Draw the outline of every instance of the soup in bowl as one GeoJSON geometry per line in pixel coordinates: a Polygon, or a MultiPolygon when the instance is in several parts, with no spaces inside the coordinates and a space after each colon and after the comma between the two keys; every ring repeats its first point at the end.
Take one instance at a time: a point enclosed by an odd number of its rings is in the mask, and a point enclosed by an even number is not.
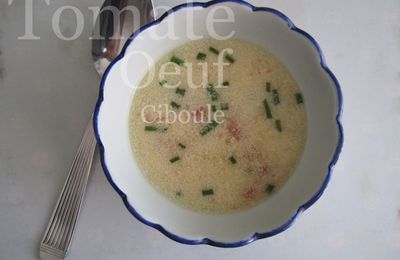
{"type": "Polygon", "coordinates": [[[179,6],[133,35],[117,59],[113,61],[103,77],[94,122],[96,135],[99,143],[103,168],[109,181],[120,195],[130,212],[142,222],[159,230],[176,241],[191,244],[207,244],[225,247],[241,246],[257,239],[274,235],[288,228],[299,214],[318,199],[329,181],[332,166],[336,162],[342,143],[342,133],[340,121],[341,97],[339,85],[325,64],[319,46],[307,33],[295,27],[289,19],[278,11],[267,8],[256,8],[242,1],[213,1],[208,3],[196,3],[179,6]]]}

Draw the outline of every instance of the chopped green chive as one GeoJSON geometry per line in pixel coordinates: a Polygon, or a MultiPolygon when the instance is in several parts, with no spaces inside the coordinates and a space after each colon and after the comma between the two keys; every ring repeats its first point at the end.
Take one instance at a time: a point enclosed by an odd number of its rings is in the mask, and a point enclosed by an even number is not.
{"type": "Polygon", "coordinates": [[[159,82],[160,86],[162,86],[167,83],[167,80],[162,80],[159,82]]]}
{"type": "Polygon", "coordinates": [[[178,87],[177,89],[176,87],[176,94],[183,96],[185,95],[186,90],[178,87]]]}
{"type": "Polygon", "coordinates": [[[171,56],[173,57],[169,60],[174,63],[175,63],[180,66],[180,64],[181,66],[184,62],[185,61],[175,56],[171,56]]]}
{"type": "Polygon", "coordinates": [[[225,58],[228,62],[232,63],[236,62],[235,61],[234,57],[228,54],[224,56],[226,57],[225,58]]]}
{"type": "Polygon", "coordinates": [[[183,193],[181,191],[177,191],[175,194],[175,196],[179,197],[183,196],[183,193]]]}
{"type": "Polygon", "coordinates": [[[221,103],[220,105],[220,109],[223,110],[229,110],[229,103],[221,103]]]}
{"type": "Polygon", "coordinates": [[[263,100],[264,110],[265,108],[267,118],[272,118],[272,114],[268,103],[267,99],[265,99],[263,100]]]}
{"type": "Polygon", "coordinates": [[[212,112],[216,112],[217,110],[216,105],[211,105],[211,108],[212,112]]]}
{"type": "Polygon", "coordinates": [[[266,90],[267,92],[271,92],[271,84],[272,83],[268,82],[266,84],[266,90]]]}
{"type": "Polygon", "coordinates": [[[214,101],[218,100],[218,94],[215,89],[213,85],[211,84],[209,84],[207,88],[207,90],[208,94],[212,101],[214,101]]]}
{"type": "Polygon", "coordinates": [[[171,107],[178,109],[182,106],[174,101],[173,101],[170,103],[171,107]]]}
{"type": "Polygon", "coordinates": [[[198,53],[196,58],[198,59],[196,60],[205,60],[205,59],[207,55],[204,53],[200,52],[198,53]]]}
{"type": "Polygon", "coordinates": [[[213,195],[214,193],[213,189],[203,189],[202,191],[202,195],[205,196],[213,195]]]}
{"type": "Polygon", "coordinates": [[[229,156],[229,160],[232,164],[236,164],[237,163],[236,159],[232,156],[230,158],[229,156]]]}
{"type": "Polygon", "coordinates": [[[145,128],[145,131],[158,131],[159,130],[158,127],[154,126],[145,126],[144,130],[145,128]]]}
{"type": "Polygon", "coordinates": [[[273,101],[274,105],[278,105],[280,102],[279,94],[277,90],[278,89],[273,89],[272,92],[273,101]]]}
{"type": "Polygon", "coordinates": [[[209,51],[217,55],[219,54],[219,50],[218,50],[215,48],[210,46],[209,49],[209,51]]]}
{"type": "Polygon", "coordinates": [[[276,128],[279,132],[282,132],[282,129],[281,120],[275,120],[275,124],[276,128]]]}
{"type": "Polygon", "coordinates": [[[224,86],[229,86],[230,85],[229,81],[225,81],[221,84],[224,86]]]}
{"type": "Polygon", "coordinates": [[[179,143],[178,146],[179,146],[183,149],[185,149],[187,147],[181,143],[179,143]]]}
{"type": "Polygon", "coordinates": [[[203,127],[200,131],[200,135],[204,136],[205,135],[218,126],[218,123],[214,120],[213,119],[211,123],[209,123],[203,127]]]}
{"type": "Polygon", "coordinates": [[[295,96],[297,103],[298,104],[300,104],[304,102],[303,97],[301,93],[296,93],[295,96]]]}
{"type": "Polygon", "coordinates": [[[169,160],[171,163],[175,163],[176,161],[180,160],[180,157],[178,156],[176,156],[174,157],[169,160]]]}
{"type": "Polygon", "coordinates": [[[156,126],[148,125],[150,126],[145,126],[144,129],[146,131],[152,132],[159,131],[164,132],[169,128],[160,128],[156,126]]]}
{"type": "Polygon", "coordinates": [[[270,194],[274,191],[275,187],[275,186],[271,184],[267,184],[266,189],[265,187],[265,192],[269,193],[270,194]]]}

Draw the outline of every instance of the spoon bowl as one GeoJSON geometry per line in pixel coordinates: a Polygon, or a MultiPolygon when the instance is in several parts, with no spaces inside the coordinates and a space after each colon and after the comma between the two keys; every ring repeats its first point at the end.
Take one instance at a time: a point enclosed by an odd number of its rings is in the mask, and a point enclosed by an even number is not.
{"type": "Polygon", "coordinates": [[[93,32],[92,41],[92,54],[94,66],[99,75],[102,76],[108,66],[115,57],[117,57],[130,35],[143,25],[155,19],[154,17],[152,1],[144,0],[106,0],[103,4],[98,15],[93,32]],[[139,18],[135,17],[133,12],[140,14],[139,18]]]}

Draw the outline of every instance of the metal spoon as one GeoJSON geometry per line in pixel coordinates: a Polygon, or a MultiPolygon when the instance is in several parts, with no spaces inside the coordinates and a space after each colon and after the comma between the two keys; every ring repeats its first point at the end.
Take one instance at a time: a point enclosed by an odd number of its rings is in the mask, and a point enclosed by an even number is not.
{"type": "MultiPolygon", "coordinates": [[[[89,175],[93,159],[96,143],[91,119],[87,126],[77,153],[74,159],[66,181],[63,188],[49,222],[44,235],[40,244],[40,255],[41,259],[63,259],[67,254],[72,238],[78,217],[89,175]]],[[[141,26],[153,20],[153,10],[151,1],[147,0],[106,0],[101,8],[96,24],[92,41],[92,54],[95,67],[100,76],[102,76],[106,68],[113,59],[117,56],[125,42],[132,33],[141,26]],[[133,24],[133,14],[128,11],[120,11],[129,6],[137,8],[140,15],[140,24],[133,24]],[[119,22],[114,22],[112,12],[104,10],[110,10],[112,7],[120,16],[119,22]]]]}
{"type": "Polygon", "coordinates": [[[106,0],[100,10],[127,10],[120,13],[120,27],[119,24],[114,24],[113,19],[112,12],[102,12],[97,20],[94,32],[94,38],[92,41],[92,54],[95,68],[101,77],[109,64],[119,53],[127,39],[133,32],[139,28],[135,22],[132,14],[129,10],[123,8],[137,8],[140,14],[140,26],[154,20],[153,7],[151,0],[106,0]]]}

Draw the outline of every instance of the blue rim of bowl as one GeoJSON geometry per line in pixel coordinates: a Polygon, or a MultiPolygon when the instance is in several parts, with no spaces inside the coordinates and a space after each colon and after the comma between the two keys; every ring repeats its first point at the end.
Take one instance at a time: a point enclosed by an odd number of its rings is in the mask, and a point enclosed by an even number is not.
{"type": "Polygon", "coordinates": [[[120,196],[126,207],[131,213],[135,217],[140,221],[146,225],[156,229],[169,238],[177,242],[190,245],[196,245],[205,244],[217,247],[229,248],[240,247],[261,239],[276,235],[288,229],[302,213],[312,205],[319,199],[329,183],[331,176],[333,167],[337,161],[343,145],[343,129],[341,121],[343,100],[341,89],[338,81],[326,64],[324,56],[319,45],[313,37],[306,32],[296,27],[294,24],[286,15],[279,11],[268,7],[256,7],[249,3],[242,0],[214,0],[205,3],[195,2],[182,4],[174,7],[168,11],[159,18],[143,26],[130,37],[124,46],[121,52],[111,63],[106,70],[101,81],[99,95],[96,105],[93,120],[95,134],[99,148],[101,163],[106,176],[111,185],[120,196]],[[157,223],[150,222],[140,215],[128,201],[126,194],[115,184],[108,169],[104,158],[105,150],[98,131],[98,118],[100,107],[104,98],[104,86],[107,76],[114,64],[124,57],[126,49],[135,38],[143,31],[153,26],[158,24],[165,19],[168,15],[177,11],[183,8],[194,7],[201,7],[206,8],[213,5],[219,4],[225,2],[236,3],[248,7],[254,12],[264,12],[271,13],[279,17],[286,22],[289,29],[299,33],[309,40],[315,48],[320,58],[320,65],[325,72],[329,75],[335,86],[337,92],[338,104],[338,110],[336,116],[336,120],[338,128],[338,142],[333,157],[328,166],[327,173],[320,189],[305,203],[299,207],[294,215],[285,223],[279,227],[270,231],[259,233],[255,233],[247,239],[236,242],[228,243],[221,242],[206,238],[195,240],[186,239],[170,232],[161,225],[157,223]]]}

